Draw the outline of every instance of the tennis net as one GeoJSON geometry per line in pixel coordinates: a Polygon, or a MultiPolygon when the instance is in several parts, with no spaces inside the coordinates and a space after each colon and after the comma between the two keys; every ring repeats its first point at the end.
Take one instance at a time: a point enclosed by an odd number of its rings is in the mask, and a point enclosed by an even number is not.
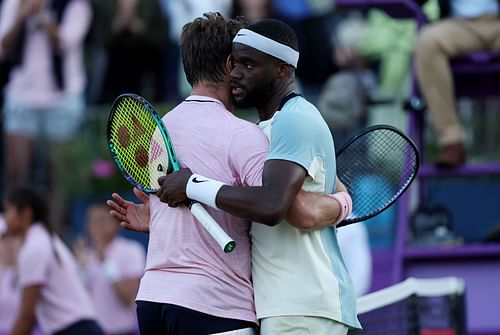
{"type": "Polygon", "coordinates": [[[370,335],[466,335],[465,300],[464,296],[465,286],[463,279],[453,277],[432,279],[420,279],[410,278],[400,283],[363,296],[358,299],[358,317],[363,327],[362,331],[350,331],[349,335],[365,334],[370,335]]]}

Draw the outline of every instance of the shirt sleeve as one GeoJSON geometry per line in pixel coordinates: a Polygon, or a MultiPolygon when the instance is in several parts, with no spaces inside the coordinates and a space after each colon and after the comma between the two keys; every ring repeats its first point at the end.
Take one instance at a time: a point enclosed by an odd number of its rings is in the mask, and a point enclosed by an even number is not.
{"type": "Polygon", "coordinates": [[[315,134],[313,127],[308,126],[309,122],[295,113],[280,113],[272,123],[270,150],[266,160],[285,160],[293,162],[303,167],[310,174],[310,169],[313,161],[316,156],[314,143],[316,143],[315,134]]]}
{"type": "Polygon", "coordinates": [[[49,272],[49,266],[54,256],[54,249],[50,239],[45,239],[44,237],[40,237],[40,239],[27,241],[25,246],[20,253],[19,264],[19,278],[21,286],[25,287],[26,286],[41,284],[45,284],[48,278],[49,272]]]}
{"type": "Polygon", "coordinates": [[[262,186],[262,173],[265,160],[268,152],[269,144],[268,140],[264,133],[256,126],[242,128],[238,133],[238,135],[233,137],[229,150],[230,165],[233,170],[233,174],[235,178],[237,186],[262,186]]]}

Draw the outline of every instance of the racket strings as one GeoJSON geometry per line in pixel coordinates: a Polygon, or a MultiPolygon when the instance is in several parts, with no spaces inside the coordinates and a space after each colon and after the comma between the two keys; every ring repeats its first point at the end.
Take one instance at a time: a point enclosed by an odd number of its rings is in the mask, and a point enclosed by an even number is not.
{"type": "Polygon", "coordinates": [[[113,116],[109,129],[109,146],[115,160],[127,179],[143,190],[148,191],[153,191],[158,188],[157,178],[165,174],[169,167],[168,155],[166,151],[161,133],[154,118],[144,105],[130,97],[123,97],[114,105],[113,116]]]}
{"type": "Polygon", "coordinates": [[[381,211],[394,201],[406,189],[416,173],[418,162],[418,154],[409,142],[397,132],[382,128],[368,133],[349,145],[342,153],[342,160],[337,160],[337,174],[346,186],[349,192],[353,197],[353,211],[347,220],[361,220],[381,211]]]}

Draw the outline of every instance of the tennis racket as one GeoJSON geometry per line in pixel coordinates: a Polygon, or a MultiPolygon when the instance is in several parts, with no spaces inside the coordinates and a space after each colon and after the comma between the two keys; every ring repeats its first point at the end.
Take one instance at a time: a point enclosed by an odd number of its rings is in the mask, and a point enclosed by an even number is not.
{"type": "MultiPolygon", "coordinates": [[[[156,193],[160,188],[158,178],[171,172],[179,170],[179,164],[169,135],[160,117],[151,104],[141,97],[133,94],[123,94],[116,99],[111,108],[107,126],[107,136],[108,146],[114,161],[124,177],[134,186],[146,193],[156,193]]],[[[218,243],[226,253],[233,251],[236,244],[210,215],[199,202],[190,202],[189,207],[194,216],[218,243]]]]}
{"type": "Polygon", "coordinates": [[[397,128],[387,125],[376,125],[361,130],[348,140],[336,153],[337,176],[346,187],[353,200],[353,209],[351,214],[336,227],[366,220],[379,214],[392,205],[408,188],[415,178],[419,169],[420,159],[418,150],[414,142],[397,128]]]}

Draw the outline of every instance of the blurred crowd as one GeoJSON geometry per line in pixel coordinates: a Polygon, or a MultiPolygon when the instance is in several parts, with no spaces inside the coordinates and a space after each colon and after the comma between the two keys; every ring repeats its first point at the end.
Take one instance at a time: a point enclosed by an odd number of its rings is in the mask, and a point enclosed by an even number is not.
{"type": "MultiPolygon", "coordinates": [[[[57,235],[49,236],[54,231],[46,216],[48,212],[47,202],[42,198],[42,194],[32,188],[21,187],[10,190],[6,196],[4,214],[0,220],[0,334],[43,334],[41,329],[56,329],[73,322],[78,326],[91,322],[107,334],[137,334],[137,321],[134,302],[145,265],[145,249],[140,243],[120,236],[118,223],[108,213],[108,209],[104,201],[97,201],[89,204],[85,214],[85,230],[73,243],[72,253],[57,235]],[[36,326],[34,311],[26,304],[28,292],[22,289],[28,285],[39,290],[32,298],[37,310],[45,314],[45,324],[36,326]],[[55,263],[50,256],[51,252],[55,254],[55,263]],[[39,297],[43,295],[50,298],[45,300],[39,297]]],[[[74,328],[70,334],[80,334],[74,328]]]]}
{"type": "MultiPolygon", "coordinates": [[[[219,12],[228,17],[244,16],[250,22],[267,17],[279,18],[292,26],[298,35],[301,48],[301,54],[297,73],[303,94],[325,111],[325,117],[333,127],[347,130],[364,122],[366,90],[376,86],[374,78],[363,74],[363,70],[375,63],[365,61],[380,56],[380,51],[362,51],[358,46],[368,47],[367,23],[370,19],[356,15],[340,15],[331,0],[308,1],[256,0],[115,0],[111,1],[83,0],[1,0],[0,25],[0,52],[5,140],[5,176],[10,184],[34,183],[46,185],[53,192],[52,197],[62,203],[62,195],[57,193],[60,172],[53,156],[59,145],[78,135],[86,117],[87,105],[110,104],[120,93],[131,92],[139,94],[156,103],[175,104],[189,94],[190,88],[185,79],[180,62],[178,41],[183,24],[206,12],[219,12]]],[[[404,70],[382,81],[381,87],[389,94],[397,93],[403,80],[404,70]]],[[[409,46],[393,48],[392,53],[403,51],[409,54],[409,46]]],[[[409,58],[403,59],[402,68],[407,69],[409,58]]],[[[338,143],[343,137],[338,130],[338,143]]],[[[394,46],[386,45],[386,51],[394,46]]]]}

